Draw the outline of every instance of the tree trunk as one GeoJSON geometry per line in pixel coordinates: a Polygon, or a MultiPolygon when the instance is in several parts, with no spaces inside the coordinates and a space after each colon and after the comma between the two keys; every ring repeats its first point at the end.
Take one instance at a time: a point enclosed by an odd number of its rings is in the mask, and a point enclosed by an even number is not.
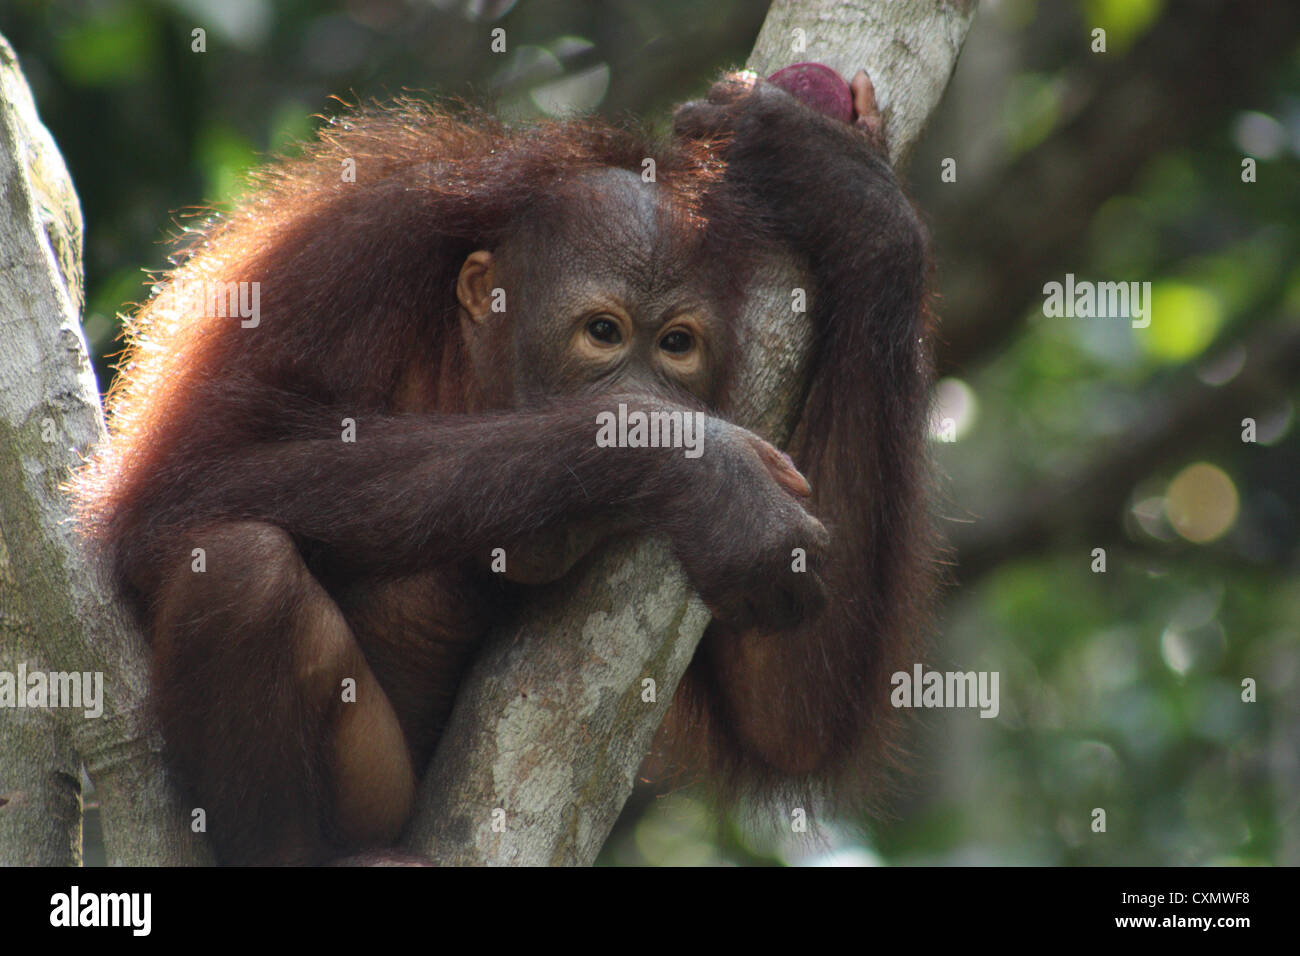
{"type": "MultiPolygon", "coordinates": [[[[662,539],[622,542],[606,550],[513,625],[492,634],[462,687],[441,745],[425,778],[407,844],[446,864],[591,864],[633,788],[635,775],[710,618],[662,539]],[[643,680],[655,681],[655,701],[642,702],[643,680]]],[[[948,82],[974,12],[974,4],[929,0],[905,3],[777,0],[768,14],[747,67],[764,76],[795,62],[818,61],[849,77],[867,67],[882,105],[891,157],[897,162],[909,154],[948,82]]],[[[789,289],[802,283],[785,265],[773,262],[761,271],[770,299],[748,310],[753,324],[741,331],[744,348],[738,393],[744,397],[738,422],[782,445],[798,417],[796,404],[811,328],[788,310],[789,289]]]]}
{"type": "Polygon", "coordinates": [[[86,708],[0,707],[0,864],[65,865],[81,861],[81,766],[92,776],[102,805],[109,863],[176,864],[202,860],[202,848],[183,823],[188,818],[172,793],[159,754],[159,742],[143,722],[148,674],[143,641],[130,616],[113,594],[104,570],[78,548],[61,486],[88,448],[105,437],[102,409],[78,318],[82,302],[80,207],[62,158],[39,117],[11,47],[0,37],[0,245],[5,263],[0,279],[0,673],[71,672],[102,676],[102,716],[86,717],[86,708]]]}

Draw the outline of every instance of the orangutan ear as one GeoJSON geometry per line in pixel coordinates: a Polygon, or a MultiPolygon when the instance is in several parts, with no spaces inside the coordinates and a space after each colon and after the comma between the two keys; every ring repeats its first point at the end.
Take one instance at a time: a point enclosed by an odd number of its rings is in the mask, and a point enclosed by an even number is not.
{"type": "Polygon", "coordinates": [[[473,320],[480,323],[489,315],[493,288],[493,255],[484,249],[469,254],[462,266],[457,280],[456,291],[459,302],[473,320]]]}

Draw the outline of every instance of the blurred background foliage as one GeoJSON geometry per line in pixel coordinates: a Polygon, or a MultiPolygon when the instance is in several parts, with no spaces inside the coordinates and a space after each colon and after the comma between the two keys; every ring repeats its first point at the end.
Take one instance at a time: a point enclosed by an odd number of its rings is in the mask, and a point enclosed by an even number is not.
{"type": "MultiPolygon", "coordinates": [[[[1300,15],[1293,4],[1168,3],[1161,0],[985,0],[946,100],[906,175],[935,235],[935,310],[941,321],[935,450],[941,473],[937,510],[948,540],[949,585],[937,615],[928,668],[1000,672],[1001,714],[987,721],[972,710],[917,711],[909,741],[911,773],[896,781],[882,817],[818,822],[819,840],[796,840],[733,818],[717,824],[697,794],[638,791],[605,850],[606,863],[954,863],[1107,864],[1300,863],[1300,446],[1295,419],[1300,367],[1300,15]],[[1082,280],[1151,282],[1154,321],[1144,330],[1118,318],[1045,318],[1042,285],[1070,273],[1082,280]],[[1106,30],[1106,53],[1093,52],[1093,29],[1106,30]],[[1106,832],[1093,832],[1094,808],[1106,810],[1106,832]],[[1256,161],[1255,182],[1243,182],[1243,158],[1256,161]],[[946,158],[956,159],[955,182],[940,177],[946,158]],[[1243,680],[1256,682],[1256,701],[1243,701],[1243,680]]],[[[578,0],[7,0],[0,17],[77,184],[86,217],[87,331],[106,388],[119,313],[147,296],[146,272],[166,267],[166,239],[194,208],[235,198],[249,167],[301,141],[342,104],[415,90],[491,101],[515,118],[586,110],[662,121],[672,103],[701,92],[719,69],[744,61],[767,9],[764,0],[582,2],[578,0]],[[490,29],[505,27],[508,51],[489,53],[490,29]],[[206,29],[206,53],[191,52],[193,28],[206,29]]]]}

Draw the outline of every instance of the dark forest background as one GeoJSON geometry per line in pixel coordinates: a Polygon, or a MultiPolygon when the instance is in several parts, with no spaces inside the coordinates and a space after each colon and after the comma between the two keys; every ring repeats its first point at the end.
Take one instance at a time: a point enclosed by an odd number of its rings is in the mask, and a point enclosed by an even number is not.
{"type": "MultiPolygon", "coordinates": [[[[936,511],[950,544],[949,577],[927,666],[1001,673],[1001,714],[988,721],[970,710],[920,712],[910,740],[912,774],[899,780],[883,818],[827,822],[816,846],[732,819],[718,825],[692,793],[637,794],[602,858],[609,863],[826,862],[1098,864],[1300,863],[1300,443],[1296,422],[1300,350],[1300,5],[1288,3],[985,0],[946,99],[905,176],[934,233],[941,378],[934,452],[942,475],[936,511]],[[1144,330],[1118,318],[1045,318],[1042,287],[1070,273],[1082,280],[1151,282],[1153,320],[1144,330]],[[1092,52],[1094,29],[1106,30],[1106,53],[1092,52]],[[1106,832],[1093,832],[1094,808],[1106,810],[1106,832]],[[956,160],[956,181],[940,178],[947,158],[956,160]],[[1242,182],[1245,158],[1254,159],[1255,182],[1242,182]],[[1106,549],[1106,572],[1094,572],[1096,548],[1106,549]]],[[[767,9],[763,0],[583,2],[579,0],[290,0],[7,0],[0,18],[74,178],[86,215],[86,330],[106,389],[120,313],[147,296],[147,273],[166,267],[166,243],[196,208],[232,201],[250,167],[308,137],[341,103],[418,91],[489,101],[516,118],[583,110],[663,121],[674,103],[702,92],[719,69],[744,62],[767,9]],[[490,29],[506,29],[508,53],[489,53],[490,29]],[[193,27],[206,29],[207,53],[189,53],[193,27]]]]}

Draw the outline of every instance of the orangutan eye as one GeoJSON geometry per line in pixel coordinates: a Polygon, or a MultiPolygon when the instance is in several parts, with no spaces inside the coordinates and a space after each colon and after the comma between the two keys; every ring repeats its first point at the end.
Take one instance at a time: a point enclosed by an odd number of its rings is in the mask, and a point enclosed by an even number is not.
{"type": "Polygon", "coordinates": [[[599,316],[590,321],[587,326],[587,333],[593,340],[606,345],[617,345],[623,340],[618,324],[610,318],[599,316]]]}
{"type": "Polygon", "coordinates": [[[670,332],[661,339],[659,344],[661,349],[667,352],[678,354],[690,351],[694,343],[692,336],[683,330],[675,330],[670,332]]]}

